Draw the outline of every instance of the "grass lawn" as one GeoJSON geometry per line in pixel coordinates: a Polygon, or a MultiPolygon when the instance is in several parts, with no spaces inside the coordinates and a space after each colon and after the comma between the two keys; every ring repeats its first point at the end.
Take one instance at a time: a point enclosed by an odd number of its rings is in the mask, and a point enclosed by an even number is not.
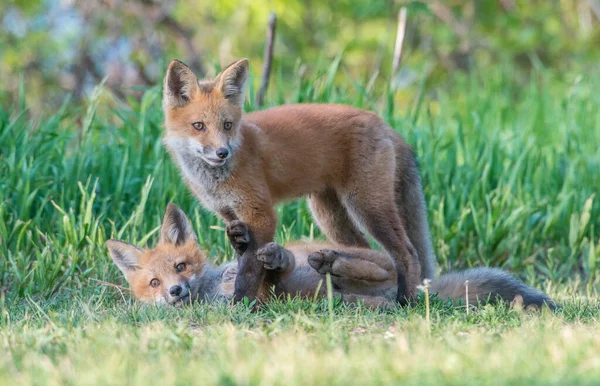
{"type": "Polygon", "coordinates": [[[278,302],[254,315],[243,307],[203,306],[180,310],[146,307],[109,295],[105,292],[91,299],[83,299],[79,296],[42,303],[26,300],[26,306],[10,307],[4,315],[0,335],[3,354],[0,358],[0,382],[8,384],[146,384],[151,381],[157,384],[378,384],[403,383],[419,385],[544,384],[596,384],[600,376],[600,329],[597,322],[600,305],[599,299],[570,301],[559,315],[523,313],[502,307],[488,306],[474,310],[467,316],[464,310],[436,302],[432,304],[430,330],[427,325],[423,306],[391,313],[375,312],[337,305],[330,314],[326,302],[278,302]]]}
{"type": "MultiPolygon", "coordinates": [[[[0,384],[322,384],[558,384],[597,384],[600,377],[600,274],[600,202],[600,72],[558,73],[550,69],[537,69],[524,80],[510,68],[490,68],[470,75],[458,74],[451,81],[433,88],[427,81],[406,91],[376,93],[366,89],[359,80],[346,79],[344,88],[332,87],[331,76],[346,76],[333,65],[317,78],[290,82],[275,78],[270,102],[342,102],[378,112],[413,145],[420,162],[435,249],[442,272],[482,265],[504,268],[546,292],[564,306],[557,312],[530,313],[501,306],[487,306],[469,310],[432,299],[429,323],[423,298],[413,308],[376,312],[323,300],[315,302],[292,300],[275,302],[254,314],[243,306],[214,305],[172,310],[136,304],[125,291],[108,284],[126,285],[103,245],[108,238],[124,239],[139,245],[154,244],[165,204],[175,201],[192,219],[201,243],[216,263],[232,258],[222,223],[195,203],[161,144],[160,89],[149,89],[139,103],[132,100],[113,107],[105,94],[95,93],[84,107],[66,101],[59,111],[33,118],[26,110],[25,91],[17,106],[0,106],[0,384]]],[[[300,238],[323,238],[312,221],[304,200],[279,207],[278,242],[300,238]]]]}

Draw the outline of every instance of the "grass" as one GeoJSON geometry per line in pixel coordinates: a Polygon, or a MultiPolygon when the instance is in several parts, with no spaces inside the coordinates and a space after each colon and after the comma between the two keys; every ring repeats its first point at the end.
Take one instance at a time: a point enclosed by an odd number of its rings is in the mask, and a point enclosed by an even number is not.
{"type": "MultiPolygon", "coordinates": [[[[489,305],[469,312],[432,299],[428,329],[424,300],[411,309],[377,312],[323,302],[279,301],[254,314],[243,307],[203,306],[180,310],[140,306],[120,291],[101,282],[123,284],[123,279],[110,260],[102,243],[113,236],[139,244],[154,243],[162,212],[169,201],[177,202],[192,218],[203,246],[217,263],[229,259],[233,253],[225,238],[222,223],[194,202],[160,143],[161,130],[160,89],[149,89],[140,100],[110,108],[104,93],[96,92],[84,108],[66,101],[60,110],[44,117],[30,117],[23,96],[19,105],[0,107],[0,342],[0,384],[141,384],[152,378],[156,383],[283,384],[484,384],[594,384],[600,374],[599,282],[600,176],[600,72],[581,74],[556,73],[551,69],[538,69],[524,82],[508,68],[489,68],[467,76],[459,74],[447,84],[433,88],[424,80],[421,88],[379,93],[361,86],[361,81],[345,78],[345,88],[333,87],[332,76],[343,77],[335,62],[314,79],[275,80],[271,103],[313,101],[346,103],[378,112],[412,144],[419,157],[435,247],[442,270],[482,265],[501,267],[547,291],[565,305],[559,313],[537,315],[489,305]]],[[[278,241],[321,235],[312,222],[304,201],[279,206],[278,241]]]]}
{"type": "Polygon", "coordinates": [[[571,301],[560,315],[523,313],[501,306],[480,308],[466,316],[464,310],[434,301],[431,308],[432,325],[429,331],[424,322],[425,307],[421,303],[413,309],[384,313],[336,304],[331,319],[326,302],[276,302],[255,315],[243,307],[207,306],[176,310],[125,302],[106,293],[91,299],[71,298],[39,304],[30,299],[23,306],[11,308],[4,314],[0,334],[4,354],[0,359],[0,383],[10,384],[146,384],[149,378],[159,384],[387,384],[391,383],[476,385],[487,384],[595,384],[600,374],[600,342],[596,318],[600,309],[598,301],[571,301]]]}

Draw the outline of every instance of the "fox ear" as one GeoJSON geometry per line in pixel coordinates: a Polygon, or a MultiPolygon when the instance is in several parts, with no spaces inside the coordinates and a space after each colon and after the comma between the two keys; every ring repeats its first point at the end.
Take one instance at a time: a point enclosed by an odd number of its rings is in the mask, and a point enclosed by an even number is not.
{"type": "Polygon", "coordinates": [[[163,103],[169,107],[185,107],[190,101],[194,91],[198,88],[198,81],[196,77],[189,67],[179,60],[173,60],[168,66],[164,80],[163,103]]]}
{"type": "Polygon", "coordinates": [[[160,243],[162,244],[166,243],[170,244],[179,245],[183,244],[191,240],[197,240],[196,234],[194,232],[190,222],[183,211],[176,205],[171,203],[170,203],[167,207],[163,219],[160,232],[160,243]]]}
{"type": "Polygon", "coordinates": [[[140,268],[138,261],[144,251],[135,246],[121,241],[113,240],[108,240],[105,245],[107,246],[112,259],[119,268],[126,276],[133,271],[140,268]]]}
{"type": "Polygon", "coordinates": [[[223,70],[217,77],[217,84],[226,99],[228,99],[234,104],[238,106],[243,106],[245,90],[245,85],[249,70],[249,60],[244,58],[233,63],[223,70]]]}

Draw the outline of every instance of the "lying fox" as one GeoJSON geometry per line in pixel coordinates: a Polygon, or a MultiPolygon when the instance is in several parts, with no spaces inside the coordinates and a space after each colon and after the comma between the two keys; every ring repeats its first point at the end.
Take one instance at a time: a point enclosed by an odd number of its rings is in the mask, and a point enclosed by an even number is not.
{"type": "MultiPolygon", "coordinates": [[[[198,300],[211,302],[233,298],[234,282],[239,271],[236,260],[218,267],[213,267],[199,248],[197,238],[187,217],[175,204],[168,204],[161,226],[159,243],[153,250],[142,249],[121,241],[109,240],[106,244],[113,260],[123,273],[130,285],[134,297],[141,301],[163,304],[180,305],[198,300]]],[[[257,250],[255,258],[270,275],[271,289],[264,285],[258,290],[259,300],[266,301],[272,296],[288,295],[309,298],[326,295],[325,274],[330,273],[335,295],[347,302],[355,303],[359,301],[372,308],[394,306],[397,293],[397,273],[394,262],[387,253],[366,248],[334,246],[330,244],[311,243],[290,245],[285,248],[274,243],[269,243],[257,250]]],[[[430,288],[440,299],[465,300],[466,294],[465,283],[468,279],[468,295],[470,304],[500,301],[510,302],[519,297],[524,306],[555,308],[555,304],[548,296],[526,285],[502,270],[490,268],[476,268],[447,274],[431,281],[430,288]]],[[[242,254],[253,242],[247,226],[238,219],[228,224],[227,233],[237,253],[242,254]]]]}
{"type": "MultiPolygon", "coordinates": [[[[200,81],[184,63],[174,60],[168,67],[164,81],[163,107],[166,127],[164,143],[190,189],[207,208],[218,214],[228,223],[238,219],[247,224],[258,248],[273,240],[277,222],[273,205],[282,201],[307,196],[312,213],[318,225],[330,241],[338,245],[366,248],[370,245],[358,227],[364,228],[385,250],[393,259],[397,272],[398,300],[404,303],[414,297],[416,288],[424,278],[431,278],[435,269],[435,260],[432,250],[421,183],[415,159],[409,146],[394,130],[375,114],[347,106],[322,104],[287,105],[243,115],[244,90],[248,71],[248,61],[242,58],[225,69],[213,80],[200,81]]],[[[249,248],[240,259],[239,273],[235,285],[235,300],[255,296],[267,272],[255,257],[255,249],[249,248]]]]}

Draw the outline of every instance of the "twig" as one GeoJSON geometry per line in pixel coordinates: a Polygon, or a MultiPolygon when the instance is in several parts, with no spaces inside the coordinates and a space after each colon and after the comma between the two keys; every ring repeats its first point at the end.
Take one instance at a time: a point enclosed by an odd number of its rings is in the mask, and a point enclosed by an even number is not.
{"type": "Polygon", "coordinates": [[[600,2],[599,2],[596,0],[588,0],[588,3],[591,10],[600,21],[600,2]]]}
{"type": "Polygon", "coordinates": [[[204,65],[200,59],[200,55],[196,49],[192,39],[192,32],[188,29],[182,26],[172,17],[168,15],[164,15],[164,17],[158,22],[179,36],[178,40],[183,44],[188,53],[189,64],[195,71],[198,75],[203,76],[207,73],[204,65]]]}
{"type": "MultiPolygon", "coordinates": [[[[102,82],[104,76],[96,67],[94,61],[88,52],[83,52],[82,65],[86,68],[88,73],[93,77],[96,83],[102,82]]],[[[125,100],[126,96],[124,92],[119,88],[120,82],[112,82],[105,84],[111,91],[115,96],[121,100],[125,100]]]]}
{"type": "Polygon", "coordinates": [[[99,283],[103,285],[113,287],[122,290],[127,291],[131,291],[131,289],[121,286],[111,283],[96,279],[92,278],[88,279],[99,283]]]}
{"type": "Polygon", "coordinates": [[[449,25],[453,30],[458,37],[464,40],[468,40],[468,27],[466,24],[459,21],[454,17],[450,8],[439,1],[433,1],[429,3],[429,7],[436,16],[445,23],[449,25]]]}
{"type": "Polygon", "coordinates": [[[272,64],[273,52],[275,35],[276,23],[276,15],[273,11],[269,17],[267,32],[267,37],[265,49],[264,54],[264,61],[262,77],[261,84],[257,97],[256,102],[258,106],[262,106],[264,102],[264,97],[268,88],[269,80],[272,64]]]}
{"type": "Polygon", "coordinates": [[[468,317],[469,313],[469,299],[468,286],[469,282],[467,279],[464,284],[465,284],[465,292],[466,310],[466,314],[468,317]]]}
{"type": "Polygon", "coordinates": [[[142,63],[138,61],[134,61],[134,64],[138,72],[139,79],[143,82],[145,86],[151,86],[155,84],[155,83],[146,73],[146,69],[145,71],[146,66],[142,63]]]}
{"type": "Polygon", "coordinates": [[[333,293],[331,277],[329,273],[326,273],[326,277],[327,297],[329,320],[331,324],[333,321],[334,316],[333,309],[333,293]]]}
{"type": "Polygon", "coordinates": [[[399,12],[398,17],[398,26],[392,65],[392,83],[394,80],[396,75],[399,68],[402,56],[404,38],[405,38],[406,25],[407,15],[407,11],[406,7],[402,7],[399,12]]]}
{"type": "Polygon", "coordinates": [[[431,331],[430,312],[430,305],[429,290],[431,282],[431,280],[429,279],[424,279],[422,285],[417,286],[417,288],[425,293],[425,299],[426,313],[425,318],[428,331],[429,332],[431,331]]]}
{"type": "Polygon", "coordinates": [[[469,53],[473,47],[472,46],[469,31],[470,23],[457,20],[454,16],[451,9],[446,5],[439,1],[433,1],[429,3],[429,7],[436,17],[437,17],[449,26],[454,32],[459,39],[460,44],[459,48],[461,53],[469,53]]]}
{"type": "Polygon", "coordinates": [[[148,0],[140,0],[136,1],[124,1],[118,3],[120,10],[126,14],[133,16],[141,20],[145,20],[153,26],[161,26],[167,29],[174,35],[175,39],[179,45],[183,46],[187,53],[186,55],[188,64],[198,75],[203,76],[206,74],[206,69],[200,55],[193,41],[194,34],[193,30],[182,25],[175,18],[171,16],[170,11],[165,5],[168,2],[159,2],[148,0]]]}
{"type": "Polygon", "coordinates": [[[500,0],[500,4],[502,7],[506,12],[510,12],[514,11],[516,7],[515,0],[500,0]]]}
{"type": "Polygon", "coordinates": [[[580,29],[584,35],[589,35],[592,29],[592,12],[591,3],[580,1],[577,8],[578,10],[580,29]]]}
{"type": "Polygon", "coordinates": [[[429,293],[429,289],[431,280],[429,279],[424,279],[423,283],[424,283],[426,302],[426,321],[428,330],[429,332],[431,327],[430,318],[430,314],[429,293]]]}
{"type": "Polygon", "coordinates": [[[124,297],[123,290],[126,291],[127,291],[131,292],[132,291],[128,288],[120,286],[115,284],[102,281],[97,279],[91,278],[89,280],[95,281],[103,285],[115,288],[118,290],[124,302],[126,302],[125,295],[124,297]]]}

